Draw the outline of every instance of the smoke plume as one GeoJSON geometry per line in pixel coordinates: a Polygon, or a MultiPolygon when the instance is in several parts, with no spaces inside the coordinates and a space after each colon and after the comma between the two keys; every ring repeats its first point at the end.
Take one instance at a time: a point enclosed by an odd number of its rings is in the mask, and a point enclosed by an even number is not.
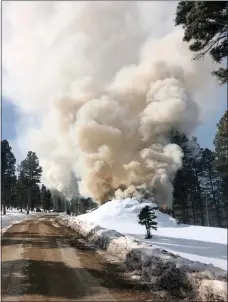
{"type": "Polygon", "coordinates": [[[57,2],[3,2],[3,94],[20,108],[23,125],[18,132],[18,143],[22,149],[29,148],[37,152],[43,167],[43,181],[48,185],[61,191],[71,182],[71,171],[80,179],[79,190],[82,195],[91,196],[101,203],[113,197],[125,197],[131,195],[141,187],[153,190],[159,204],[165,203],[172,204],[172,181],[176,172],[182,165],[182,150],[176,145],[170,143],[170,134],[173,129],[190,135],[199,123],[200,92],[205,83],[209,83],[208,77],[210,70],[207,60],[199,62],[193,61],[187,45],[182,42],[183,31],[174,28],[173,22],[176,3],[148,2],[57,2]]]}

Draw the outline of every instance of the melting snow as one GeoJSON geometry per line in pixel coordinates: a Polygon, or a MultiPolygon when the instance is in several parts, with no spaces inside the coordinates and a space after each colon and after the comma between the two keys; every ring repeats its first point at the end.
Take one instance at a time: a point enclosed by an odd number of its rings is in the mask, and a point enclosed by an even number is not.
{"type": "Polygon", "coordinates": [[[30,212],[29,216],[28,214],[27,216],[25,211],[21,212],[19,210],[15,209],[9,209],[4,216],[1,212],[1,226],[2,232],[4,232],[10,227],[14,224],[15,224],[23,220],[30,219],[32,215],[33,216],[40,216],[45,214],[41,212],[42,213],[30,212]]]}

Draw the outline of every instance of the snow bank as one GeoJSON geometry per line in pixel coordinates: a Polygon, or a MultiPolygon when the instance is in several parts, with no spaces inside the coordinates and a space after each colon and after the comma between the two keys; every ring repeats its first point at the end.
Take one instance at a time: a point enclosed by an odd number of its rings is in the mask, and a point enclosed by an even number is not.
{"type": "Polygon", "coordinates": [[[139,275],[142,279],[150,284],[152,290],[156,290],[156,292],[161,292],[166,291],[169,295],[181,298],[188,297],[208,301],[208,297],[212,297],[212,300],[220,298],[222,302],[227,300],[226,292],[227,283],[226,276],[226,271],[216,268],[212,265],[203,264],[199,262],[194,262],[166,251],[141,242],[132,237],[126,236],[114,230],[106,229],[92,223],[87,222],[75,217],[71,217],[61,214],[58,218],[59,222],[73,229],[88,239],[89,241],[103,249],[109,254],[116,257],[120,260],[124,261],[129,272],[134,272],[134,275],[139,275]]]}
{"type": "MultiPolygon", "coordinates": [[[[151,288],[159,292],[164,291],[172,296],[181,298],[185,297],[207,301],[209,296],[211,300],[219,299],[227,301],[227,272],[210,264],[205,264],[198,261],[193,261],[172,253],[153,244],[149,241],[145,242],[141,241],[136,238],[117,232],[118,226],[125,226],[125,232],[133,233],[141,227],[137,222],[137,215],[139,211],[146,204],[133,200],[128,199],[121,201],[112,201],[101,206],[93,212],[76,217],[72,217],[61,214],[58,218],[59,222],[72,228],[90,241],[106,251],[109,254],[116,257],[120,260],[125,262],[127,269],[135,275],[139,275],[142,279],[150,284],[151,288]],[[112,225],[116,228],[111,230],[112,225]],[[106,229],[104,225],[108,226],[106,229]]],[[[159,228],[171,227],[178,230],[179,226],[175,220],[167,215],[157,211],[158,223],[159,228]]]]}

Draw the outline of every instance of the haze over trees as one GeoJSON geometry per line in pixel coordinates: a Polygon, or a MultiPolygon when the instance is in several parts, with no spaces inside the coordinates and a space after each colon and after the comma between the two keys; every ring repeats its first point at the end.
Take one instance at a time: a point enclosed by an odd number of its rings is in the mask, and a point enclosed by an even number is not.
{"type": "Polygon", "coordinates": [[[190,43],[188,48],[192,51],[196,53],[195,59],[201,59],[208,53],[216,63],[220,63],[221,67],[220,67],[212,73],[216,76],[220,83],[224,84],[228,82],[227,53],[228,55],[228,1],[180,1],[177,7],[176,13],[175,24],[183,26],[184,32],[184,36],[183,40],[190,43]],[[226,62],[222,65],[224,58],[226,62]]]}

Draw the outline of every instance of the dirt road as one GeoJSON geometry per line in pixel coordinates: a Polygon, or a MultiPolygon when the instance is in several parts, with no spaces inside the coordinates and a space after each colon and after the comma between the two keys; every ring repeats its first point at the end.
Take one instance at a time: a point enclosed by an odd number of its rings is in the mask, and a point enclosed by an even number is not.
{"type": "Polygon", "coordinates": [[[93,249],[85,245],[84,241],[72,231],[59,225],[55,220],[55,216],[47,216],[25,221],[11,227],[2,237],[2,280],[1,289],[2,301],[141,301],[151,299],[151,294],[143,285],[134,284],[123,279],[116,265],[108,263],[106,259],[99,254],[93,249]]]}

